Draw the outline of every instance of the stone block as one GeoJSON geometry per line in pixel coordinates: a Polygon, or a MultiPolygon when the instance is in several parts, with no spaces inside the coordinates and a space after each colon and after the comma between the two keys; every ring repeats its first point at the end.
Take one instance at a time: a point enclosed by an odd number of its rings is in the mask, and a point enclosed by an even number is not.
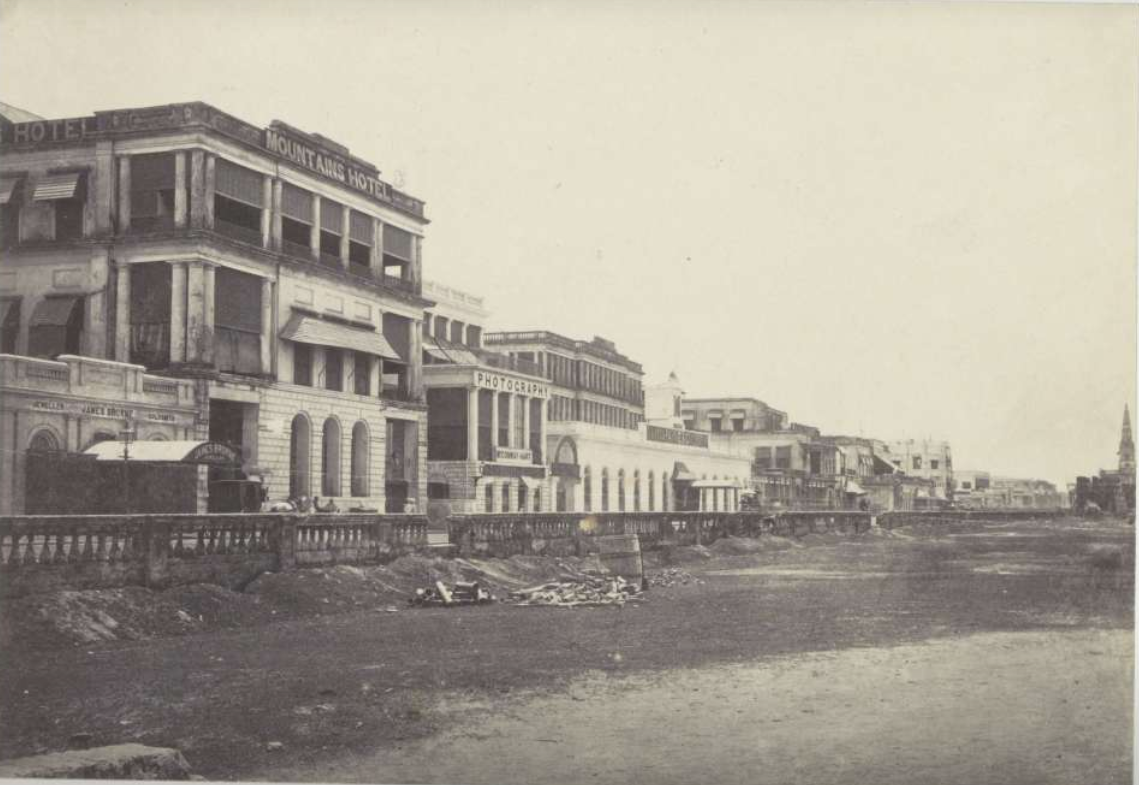
{"type": "Polygon", "coordinates": [[[104,779],[190,780],[190,768],[180,751],[170,748],[161,748],[130,743],[80,750],[74,750],[0,761],[0,779],[33,778],[104,779]]]}

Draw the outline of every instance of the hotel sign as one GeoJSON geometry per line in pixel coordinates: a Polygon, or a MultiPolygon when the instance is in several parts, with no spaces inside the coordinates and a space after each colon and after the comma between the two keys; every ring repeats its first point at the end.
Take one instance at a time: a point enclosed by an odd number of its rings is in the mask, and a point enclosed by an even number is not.
{"type": "Polygon", "coordinates": [[[549,398],[549,389],[547,385],[525,380],[516,379],[512,377],[500,374],[477,370],[474,375],[475,386],[480,388],[541,398],[549,398]]]}
{"type": "Polygon", "coordinates": [[[321,150],[276,129],[265,129],[265,146],[272,152],[324,177],[357,190],[369,197],[386,202],[392,202],[390,186],[376,177],[376,173],[365,170],[355,166],[340,156],[321,150]]]}
{"type": "Polygon", "coordinates": [[[92,135],[98,130],[95,116],[86,117],[32,121],[3,126],[0,140],[5,144],[13,144],[17,145],[75,141],[80,141],[92,135]]]}
{"type": "Polygon", "coordinates": [[[496,446],[494,450],[494,458],[496,462],[527,464],[533,463],[533,455],[531,450],[527,449],[519,449],[496,446]]]}
{"type": "Polygon", "coordinates": [[[646,425],[646,438],[650,441],[668,443],[685,446],[704,448],[708,448],[708,435],[703,433],[651,425],[646,425]]]}

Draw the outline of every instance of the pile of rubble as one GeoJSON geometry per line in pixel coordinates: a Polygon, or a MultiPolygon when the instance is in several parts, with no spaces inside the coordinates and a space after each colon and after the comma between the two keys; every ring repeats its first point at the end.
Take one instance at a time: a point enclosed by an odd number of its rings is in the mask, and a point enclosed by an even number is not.
{"type": "Polygon", "coordinates": [[[686,571],[682,569],[673,567],[664,569],[647,576],[649,586],[668,587],[687,585],[702,585],[704,581],[696,578],[686,571]]]}
{"type": "Polygon", "coordinates": [[[448,588],[442,581],[436,581],[433,587],[417,589],[414,596],[408,599],[409,604],[416,606],[452,606],[494,603],[497,599],[492,595],[477,582],[466,583],[458,581],[448,588]]]}
{"type": "Polygon", "coordinates": [[[627,581],[619,576],[614,578],[597,575],[588,575],[579,579],[570,581],[557,581],[511,592],[511,598],[515,600],[515,605],[525,606],[536,605],[564,607],[602,606],[622,606],[627,602],[637,602],[643,600],[641,584],[627,581]]]}

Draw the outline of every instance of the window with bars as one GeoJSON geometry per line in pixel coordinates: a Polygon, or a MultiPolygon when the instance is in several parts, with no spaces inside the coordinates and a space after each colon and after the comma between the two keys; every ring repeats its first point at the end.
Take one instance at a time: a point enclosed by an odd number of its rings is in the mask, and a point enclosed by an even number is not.
{"type": "Polygon", "coordinates": [[[175,159],[172,153],[133,155],[130,160],[130,221],[132,231],[150,231],[174,228],[175,176],[175,159]]]}
{"type": "Polygon", "coordinates": [[[341,241],[343,229],[343,206],[330,200],[322,199],[320,213],[320,262],[338,268],[341,264],[341,241]]]}
{"type": "Polygon", "coordinates": [[[261,220],[264,207],[264,175],[218,157],[215,168],[214,221],[215,230],[232,238],[258,246],[262,244],[262,233],[261,220]]]}
{"type": "Polygon", "coordinates": [[[313,196],[310,192],[287,183],[283,183],[281,204],[282,222],[281,231],[282,251],[288,254],[303,258],[311,257],[311,244],[313,225],[313,196]]]}

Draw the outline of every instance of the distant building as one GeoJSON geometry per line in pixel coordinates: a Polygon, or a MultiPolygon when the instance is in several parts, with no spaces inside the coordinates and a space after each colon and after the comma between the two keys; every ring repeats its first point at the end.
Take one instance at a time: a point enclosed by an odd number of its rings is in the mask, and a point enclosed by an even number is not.
{"type": "Polygon", "coordinates": [[[957,470],[954,475],[955,482],[954,503],[960,507],[978,509],[1055,509],[1068,506],[1066,496],[1058,490],[1054,484],[1043,480],[994,476],[990,472],[971,470],[957,470]]]}
{"type": "Polygon", "coordinates": [[[728,432],[746,432],[751,433],[784,431],[789,425],[788,414],[778,410],[755,398],[685,398],[682,402],[682,416],[685,428],[713,433],[728,432]]]}
{"type": "Polygon", "coordinates": [[[934,500],[950,502],[955,488],[951,448],[948,442],[943,441],[907,439],[888,443],[892,462],[909,476],[934,480],[934,500]]]}
{"type": "Polygon", "coordinates": [[[1135,451],[1128,405],[1125,405],[1119,446],[1117,451],[1118,467],[1115,471],[1101,470],[1096,477],[1077,477],[1071,496],[1072,507],[1081,513],[1089,509],[1089,505],[1094,504],[1100,509],[1118,515],[1134,514],[1136,506],[1136,476],[1135,451]]]}

